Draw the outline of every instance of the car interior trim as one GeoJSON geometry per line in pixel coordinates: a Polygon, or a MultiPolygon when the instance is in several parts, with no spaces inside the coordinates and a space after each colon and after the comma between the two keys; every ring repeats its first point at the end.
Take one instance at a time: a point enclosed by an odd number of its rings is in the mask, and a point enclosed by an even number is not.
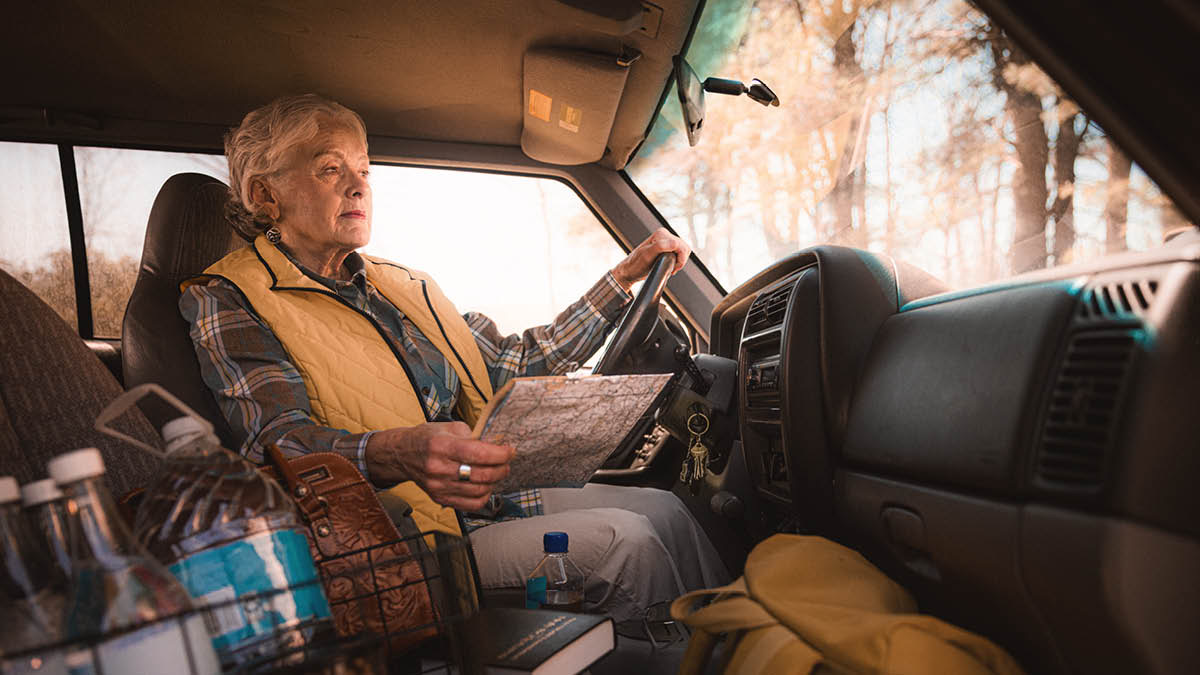
{"type": "Polygon", "coordinates": [[[73,271],[78,334],[85,339],[95,338],[91,302],[91,293],[85,242],[85,233],[73,147],[66,144],[58,144],[58,152],[66,209],[73,271]]]}

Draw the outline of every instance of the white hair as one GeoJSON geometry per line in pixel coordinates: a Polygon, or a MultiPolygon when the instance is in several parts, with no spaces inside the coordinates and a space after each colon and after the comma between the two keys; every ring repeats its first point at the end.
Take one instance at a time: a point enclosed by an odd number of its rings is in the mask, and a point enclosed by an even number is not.
{"type": "Polygon", "coordinates": [[[282,97],[248,113],[239,126],[227,132],[224,142],[230,181],[230,200],[226,208],[226,215],[240,236],[250,242],[274,223],[250,201],[250,187],[253,180],[274,174],[281,170],[287,153],[293,148],[314,138],[324,126],[342,126],[357,133],[365,148],[367,142],[364,122],[358,114],[336,102],[316,94],[305,94],[282,97]]]}

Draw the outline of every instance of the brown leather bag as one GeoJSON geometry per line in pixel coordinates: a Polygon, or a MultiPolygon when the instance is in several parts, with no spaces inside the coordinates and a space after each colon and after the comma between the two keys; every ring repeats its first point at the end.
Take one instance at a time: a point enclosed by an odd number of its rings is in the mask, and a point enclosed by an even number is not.
{"type": "Polygon", "coordinates": [[[267,465],[261,470],[274,477],[295,500],[308,527],[310,549],[323,582],[338,633],[346,637],[368,632],[389,636],[389,647],[397,652],[438,634],[438,616],[424,568],[433,565],[428,548],[419,533],[403,537],[365,477],[345,458],[334,453],[320,452],[287,459],[273,443],[267,447],[267,465]]]}

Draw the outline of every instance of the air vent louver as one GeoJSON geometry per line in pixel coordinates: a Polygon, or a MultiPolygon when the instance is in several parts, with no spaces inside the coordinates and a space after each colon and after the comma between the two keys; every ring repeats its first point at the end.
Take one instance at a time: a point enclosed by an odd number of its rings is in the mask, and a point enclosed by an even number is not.
{"type": "Polygon", "coordinates": [[[1089,286],[1084,292],[1079,312],[1081,318],[1086,320],[1123,319],[1144,316],[1154,301],[1158,288],[1158,282],[1154,280],[1116,281],[1089,286]]]}
{"type": "Polygon", "coordinates": [[[757,410],[765,410],[769,412],[778,413],[781,403],[781,398],[780,393],[776,387],[771,389],[752,391],[746,392],[746,399],[747,407],[757,410]]]}
{"type": "Polygon", "coordinates": [[[1099,488],[1104,480],[1106,458],[1120,413],[1121,398],[1135,346],[1135,331],[1083,331],[1072,335],[1050,398],[1036,470],[1039,478],[1048,483],[1076,488],[1099,488]]]}
{"type": "Polygon", "coordinates": [[[755,299],[747,315],[745,329],[745,334],[749,335],[781,324],[783,320],[794,284],[788,283],[780,288],[764,293],[755,299]]]}

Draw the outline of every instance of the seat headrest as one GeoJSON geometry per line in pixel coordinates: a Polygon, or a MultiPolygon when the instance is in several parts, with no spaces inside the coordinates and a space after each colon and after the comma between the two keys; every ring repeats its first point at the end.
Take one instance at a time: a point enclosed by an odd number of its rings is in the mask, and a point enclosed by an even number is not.
{"type": "MultiPolygon", "coordinates": [[[[244,245],[224,216],[224,209],[229,197],[228,187],[219,180],[202,174],[186,173],[173,176],[164,183],[153,205],[148,221],[140,268],[124,317],[122,336],[122,361],[125,384],[130,387],[149,381],[160,384],[198,413],[213,423],[218,435],[228,445],[234,441],[226,423],[202,377],[189,334],[189,327],[178,311],[179,283],[198,274],[232,250],[244,245]]],[[[140,405],[149,420],[158,428],[179,413],[156,398],[143,399],[140,405]]]]}
{"type": "Polygon", "coordinates": [[[184,173],[173,176],[164,183],[153,205],[148,221],[141,262],[140,273],[156,276],[173,285],[199,273],[231,251],[244,244],[224,217],[224,207],[229,198],[228,187],[218,179],[198,173],[184,173]]]}

